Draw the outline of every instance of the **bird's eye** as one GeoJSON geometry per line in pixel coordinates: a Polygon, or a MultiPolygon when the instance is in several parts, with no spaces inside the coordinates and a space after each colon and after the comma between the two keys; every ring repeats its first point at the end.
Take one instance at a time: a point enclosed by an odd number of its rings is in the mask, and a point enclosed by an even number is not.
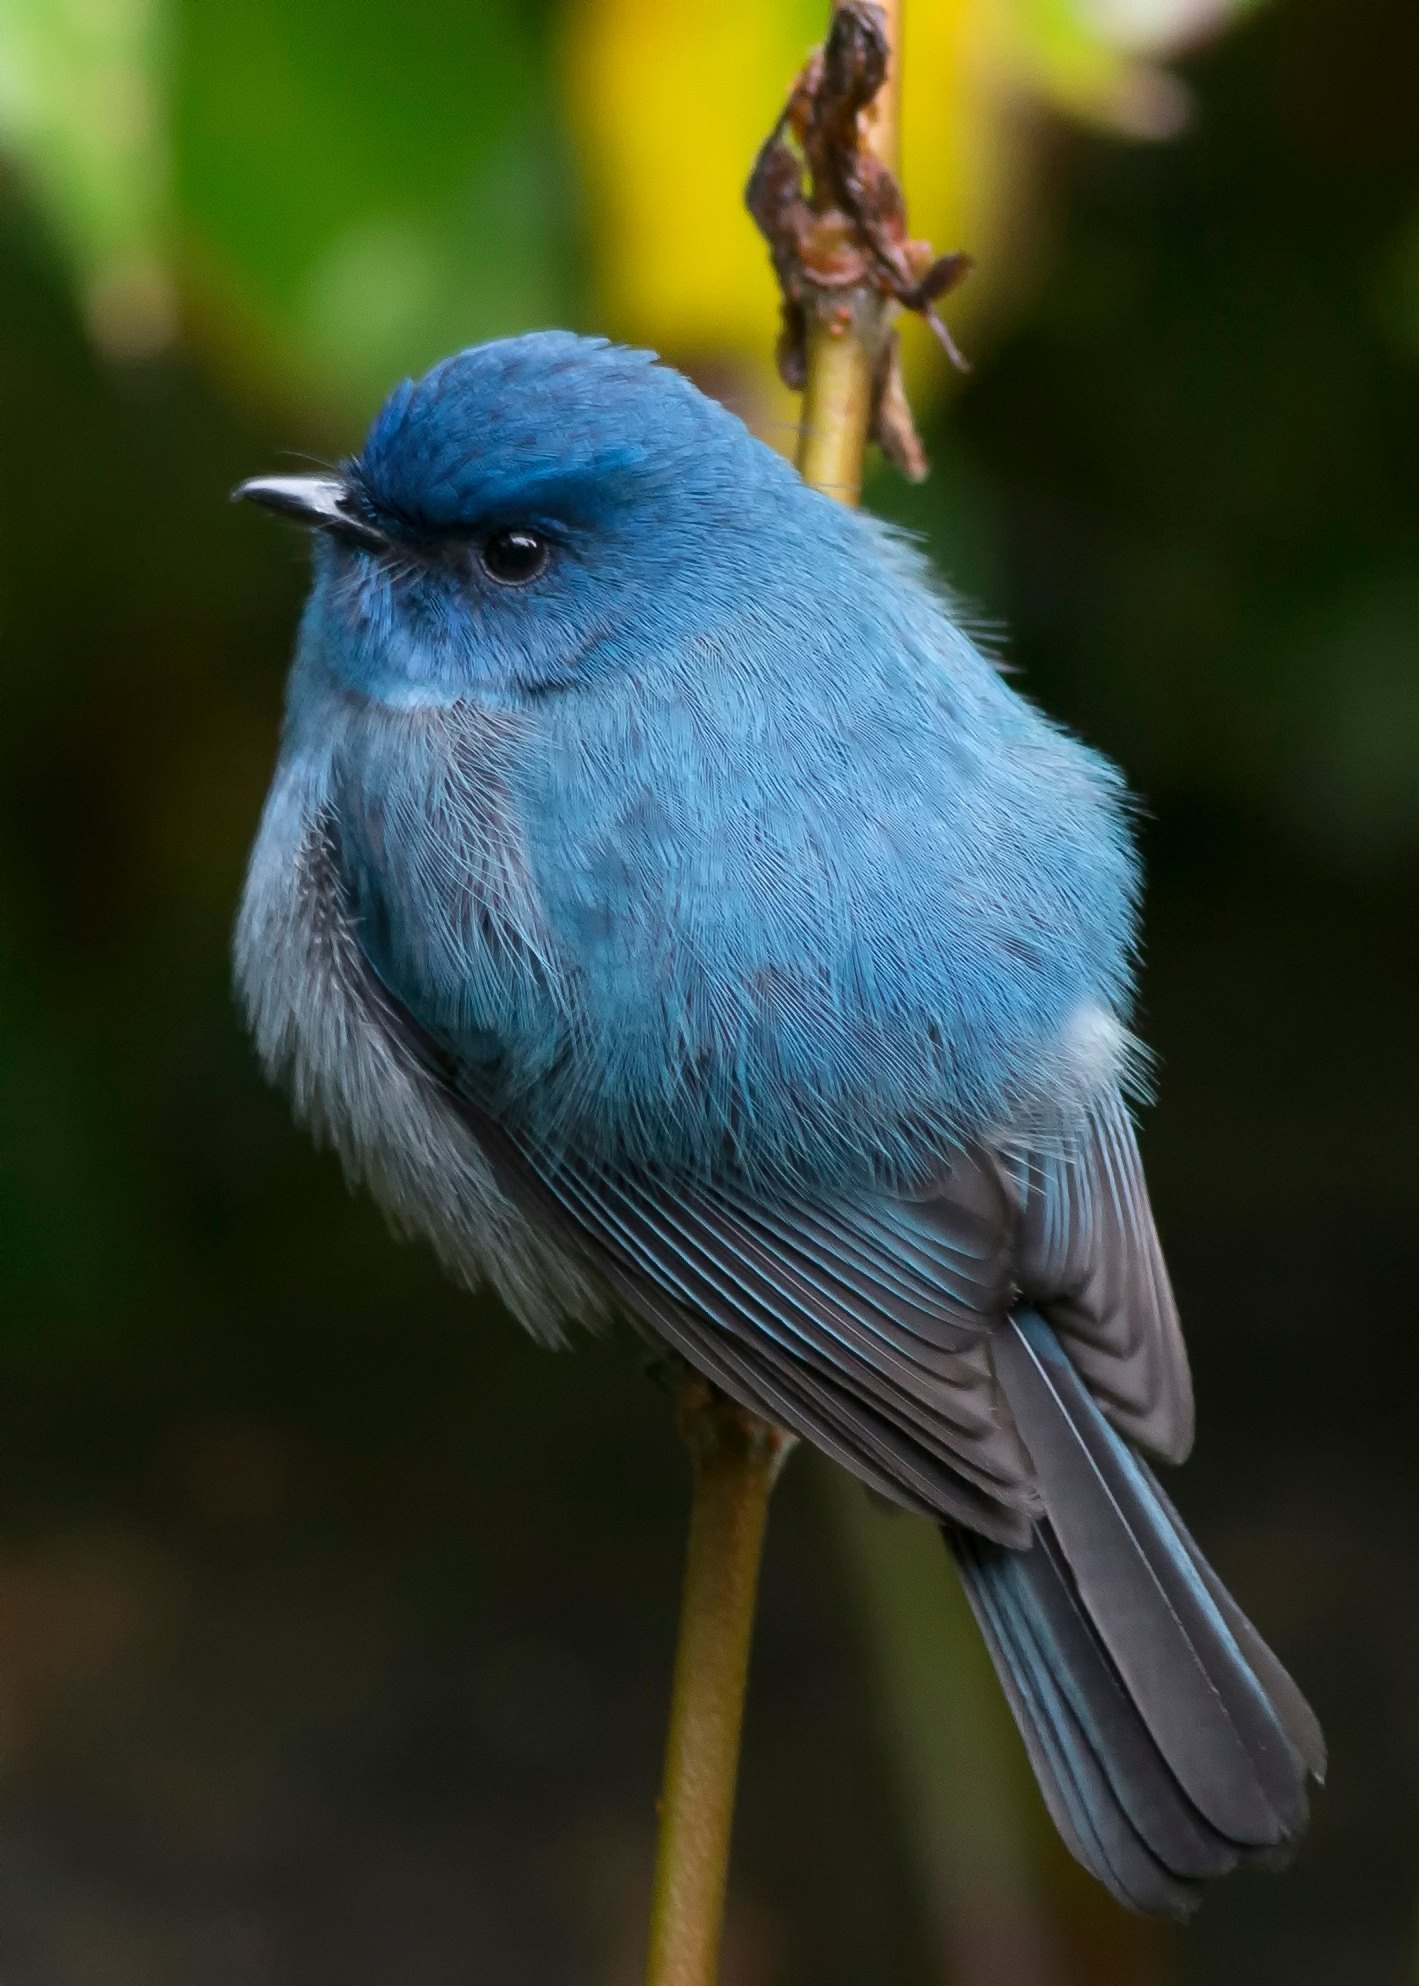
{"type": "Polygon", "coordinates": [[[536,531],[521,526],[496,529],[483,542],[479,555],[483,568],[492,579],[504,585],[523,585],[538,577],[547,565],[551,549],[546,538],[536,531]]]}

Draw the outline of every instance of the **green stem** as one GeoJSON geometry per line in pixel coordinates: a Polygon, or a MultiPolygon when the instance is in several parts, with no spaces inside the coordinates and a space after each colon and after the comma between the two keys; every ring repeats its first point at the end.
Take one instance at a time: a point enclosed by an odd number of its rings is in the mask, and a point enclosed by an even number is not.
{"type": "Polygon", "coordinates": [[[797,466],[805,482],[850,506],[856,504],[861,485],[870,418],[873,382],[883,342],[890,332],[891,304],[872,290],[858,290],[846,301],[812,313],[808,331],[807,372],[803,396],[797,466]]]}
{"type": "Polygon", "coordinates": [[[747,1673],[768,1502],[791,1437],[733,1404],[697,1378],[681,1394],[680,1423],[693,1463],[693,1495],[662,1792],[646,1986],[713,1986],[717,1974],[747,1673]]]}
{"type": "MultiPolygon", "coordinates": [[[[891,329],[893,305],[872,288],[852,291],[845,300],[827,300],[810,315],[797,467],[806,483],[854,507],[861,489],[875,375],[883,344],[891,329]]],[[[865,119],[865,140],[880,161],[895,174],[899,168],[902,23],[904,0],[877,0],[891,52],[886,79],[865,119]]]]}

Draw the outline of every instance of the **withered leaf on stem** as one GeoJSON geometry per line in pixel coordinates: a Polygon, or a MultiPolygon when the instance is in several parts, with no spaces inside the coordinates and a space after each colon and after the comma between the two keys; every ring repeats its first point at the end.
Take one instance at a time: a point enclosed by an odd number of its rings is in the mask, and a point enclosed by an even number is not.
{"type": "MultiPolygon", "coordinates": [[[[745,193],[748,209],[767,242],[783,300],[777,356],[781,377],[797,391],[805,385],[809,318],[846,325],[849,292],[867,292],[927,318],[955,366],[965,369],[965,361],[933,306],[970,273],[972,259],[962,251],[937,257],[929,244],[909,236],[903,193],[896,177],[869,144],[863,115],[888,77],[889,47],[884,18],[872,0],[844,0],[835,11],[827,40],[808,60],[756,161],[745,193]]],[[[872,436],[913,480],[925,473],[925,460],[902,387],[896,336],[888,328],[878,355],[872,417],[872,436]]]]}

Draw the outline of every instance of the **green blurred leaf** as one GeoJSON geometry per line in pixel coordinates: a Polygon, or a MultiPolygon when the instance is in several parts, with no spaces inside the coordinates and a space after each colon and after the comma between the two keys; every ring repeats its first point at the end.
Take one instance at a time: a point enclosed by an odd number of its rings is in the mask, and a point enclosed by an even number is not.
{"type": "Polygon", "coordinates": [[[1302,693],[1288,714],[1292,739],[1286,769],[1292,803],[1300,820],[1334,850],[1368,861],[1419,842],[1419,582],[1407,561],[1395,571],[1365,575],[1348,593],[1330,601],[1324,621],[1313,630],[1309,649],[1300,645],[1291,665],[1302,693]]]}
{"type": "Polygon", "coordinates": [[[99,344],[121,354],[143,352],[168,341],[175,317],[165,257],[167,229],[167,172],[163,96],[166,44],[164,0],[0,0],[0,135],[32,183],[75,270],[92,330],[99,344]]]}
{"type": "Polygon", "coordinates": [[[173,87],[173,156],[188,275],[205,301],[204,326],[229,343],[249,340],[332,402],[368,402],[399,375],[461,345],[564,315],[571,195],[563,165],[539,16],[506,0],[417,0],[399,11],[357,0],[177,0],[173,87]]]}

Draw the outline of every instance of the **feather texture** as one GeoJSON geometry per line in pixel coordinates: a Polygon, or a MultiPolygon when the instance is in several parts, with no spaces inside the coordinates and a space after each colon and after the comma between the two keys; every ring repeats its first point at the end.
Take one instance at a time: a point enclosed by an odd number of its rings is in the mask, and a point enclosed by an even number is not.
{"type": "Polygon", "coordinates": [[[1109,1091],[1091,1103],[1072,1141],[1016,1156],[1008,1166],[1019,1200],[1021,1224],[1016,1276],[1023,1296],[1038,1303],[1069,1346],[1071,1360],[1116,1424],[1146,1449],[1177,1463],[1186,1457],[1193,1435],[1193,1397],[1185,1349],[1153,1219],[1133,1131],[1116,1091],[1109,1091]]]}
{"type": "Polygon", "coordinates": [[[1014,1318],[996,1345],[996,1365],[1006,1399],[1034,1462],[1042,1513],[1029,1550],[1010,1553],[954,1528],[946,1533],[1052,1812],[1074,1851],[1121,1899],[1139,1908],[1182,1914],[1196,1902],[1198,1882],[1247,1861],[1274,1863],[1289,1854],[1306,1823],[1306,1777],[1324,1775],[1325,1750],[1314,1718],[1290,1679],[1203,1563],[1164,1495],[1099,1412],[1058,1340],[1042,1319],[1026,1310],[1014,1318]]]}
{"type": "Polygon", "coordinates": [[[1118,775],[1014,691],[966,634],[916,553],[877,524],[814,493],[727,413],[647,355],[550,332],[464,352],[392,394],[359,455],[318,485],[316,573],[291,675],[280,761],[248,877],[235,947],[238,982],[264,1063],[402,1227],[420,1229],[465,1280],[487,1277],[544,1336],[613,1302],[736,1399],[805,1436],[879,1492],[944,1524],[1051,1809],[1073,1850],[1126,1901],[1178,1911],[1209,1874],[1290,1848],[1323,1754],[1305,1702],[1206,1565],[1132,1445],[1177,1460],[1192,1440],[1191,1382],[1125,1098],[1137,870],[1118,775]],[[528,584],[511,584],[486,553],[512,527],[541,544],[528,584]]]}

